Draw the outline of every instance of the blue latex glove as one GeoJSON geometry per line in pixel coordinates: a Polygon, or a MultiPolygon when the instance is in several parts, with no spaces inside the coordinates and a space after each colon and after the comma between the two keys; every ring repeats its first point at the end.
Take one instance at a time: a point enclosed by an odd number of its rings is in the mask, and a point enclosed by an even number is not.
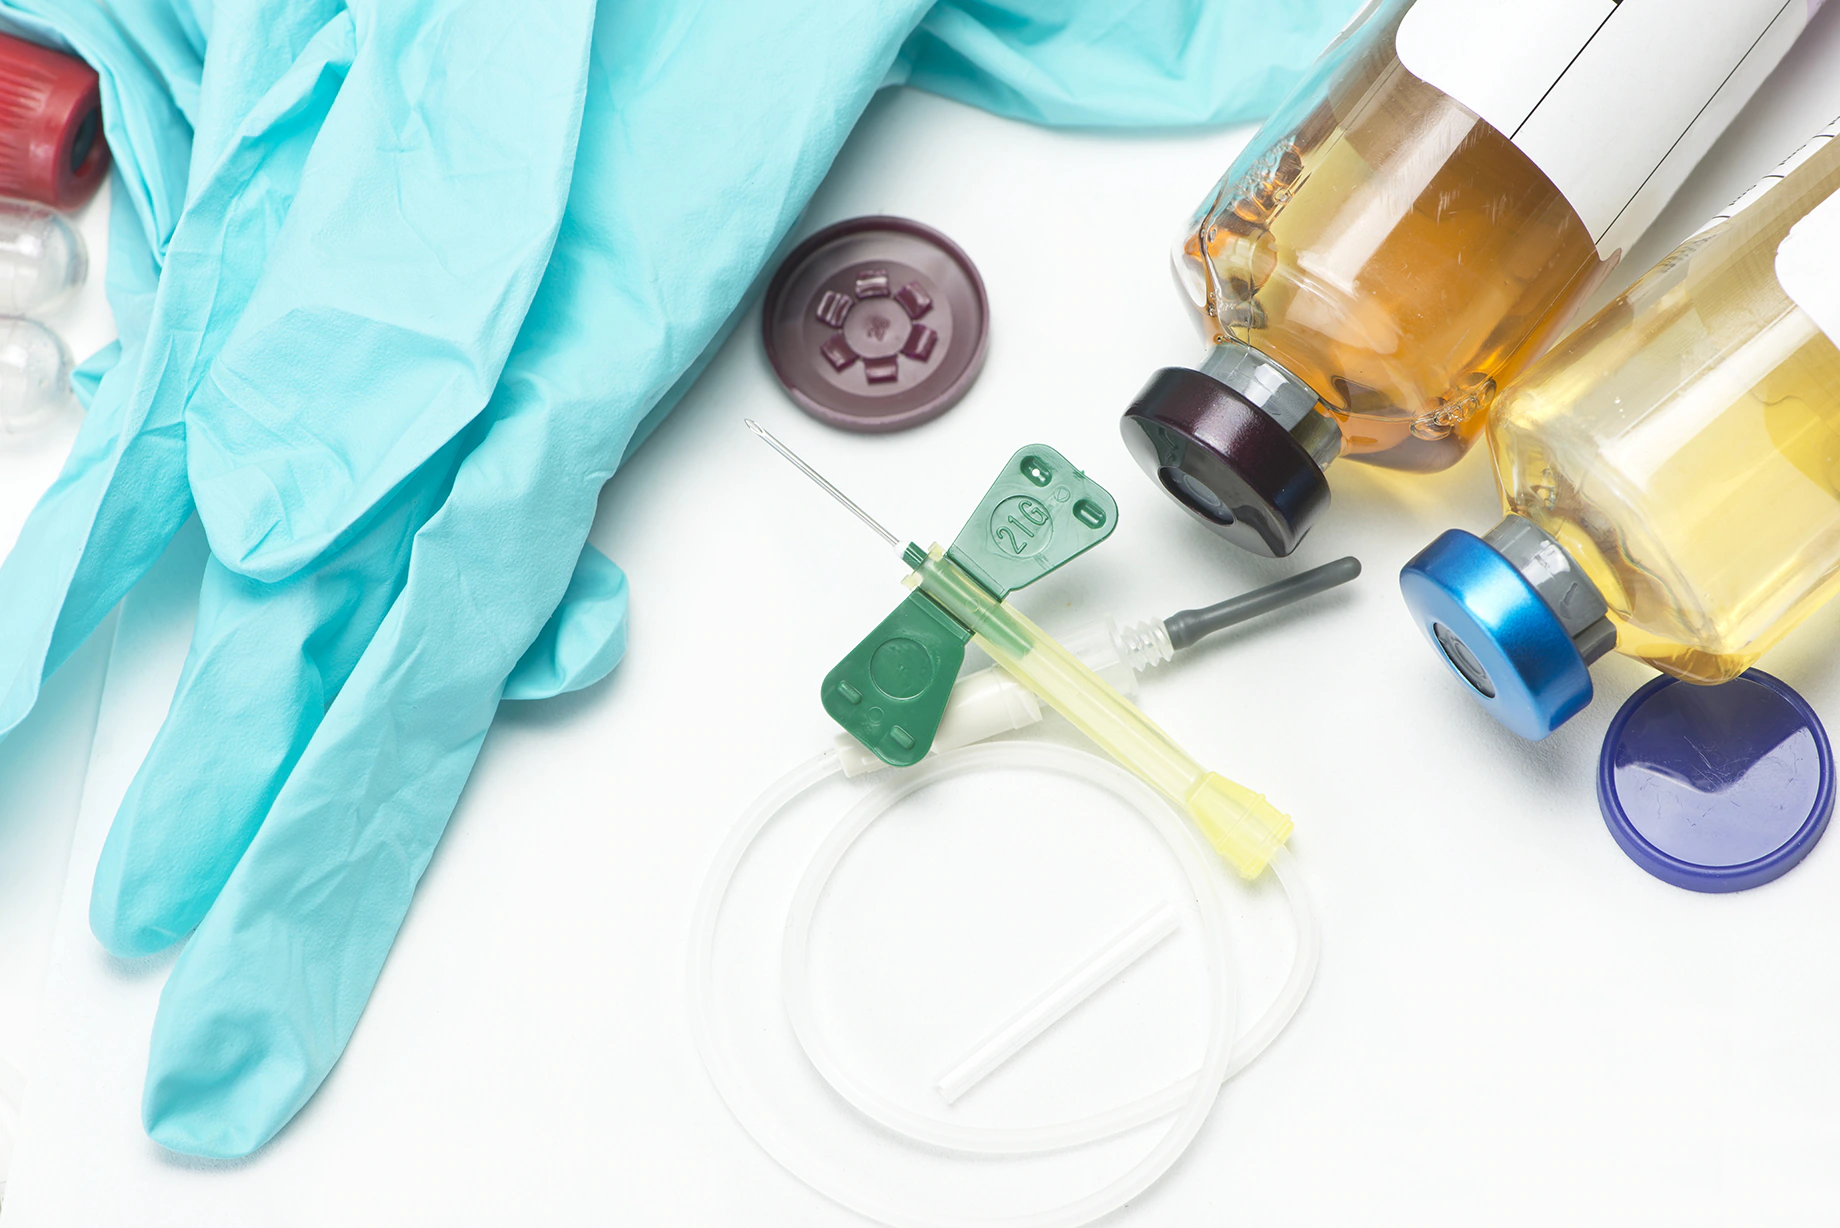
{"type": "MultiPolygon", "coordinates": [[[[1302,4],[1245,11],[1254,31],[1270,12],[1304,14],[1285,29],[1276,69],[1233,39],[1214,9],[1145,2],[1121,17],[1041,20],[1015,7],[906,3],[619,6],[550,5],[538,30],[530,6],[292,7],[287,21],[242,0],[151,26],[211,33],[183,110],[197,128],[186,209],[174,228],[143,341],[125,343],[60,488],[47,498],[0,579],[0,732],[24,715],[42,678],[142,573],[195,503],[213,543],[191,655],[166,723],[110,831],[92,900],[92,926],[111,950],[142,954],[194,933],[168,979],[154,1033],[142,1114],[157,1141],[195,1155],[242,1156],[272,1136],[317,1088],[351,1034],[501,698],[545,696],[599,679],[624,648],[626,582],[586,541],[601,486],[707,359],[879,84],[904,77],[1004,110],[1059,122],[1095,123],[1128,100],[1130,123],[1171,124],[1255,114],[1298,71],[1345,15],[1302,4]],[[96,512],[145,494],[162,512],[154,526],[96,512]],[[1181,51],[1196,39],[1218,41],[1218,55],[1181,51]]],[[[93,50],[71,35],[82,0],[35,0],[90,58],[140,72],[152,35],[93,50]]]]}

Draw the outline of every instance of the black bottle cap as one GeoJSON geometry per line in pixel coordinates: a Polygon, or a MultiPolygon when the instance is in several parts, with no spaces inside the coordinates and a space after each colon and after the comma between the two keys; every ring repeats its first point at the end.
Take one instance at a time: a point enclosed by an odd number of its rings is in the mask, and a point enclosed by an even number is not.
{"type": "Polygon", "coordinates": [[[1291,555],[1330,500],[1330,489],[1322,468],[1284,426],[1228,386],[1197,369],[1165,368],[1156,372],[1126,411],[1120,424],[1126,443],[1142,468],[1201,522],[1239,547],[1268,558],[1291,555]]]}

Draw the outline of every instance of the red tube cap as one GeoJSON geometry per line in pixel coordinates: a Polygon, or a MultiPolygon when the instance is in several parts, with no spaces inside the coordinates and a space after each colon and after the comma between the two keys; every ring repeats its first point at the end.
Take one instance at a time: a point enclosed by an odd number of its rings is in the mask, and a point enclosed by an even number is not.
{"type": "Polygon", "coordinates": [[[102,128],[97,72],[76,57],[5,35],[0,35],[0,195],[19,197],[63,209],[78,207],[93,195],[106,175],[110,159],[102,128]]]}

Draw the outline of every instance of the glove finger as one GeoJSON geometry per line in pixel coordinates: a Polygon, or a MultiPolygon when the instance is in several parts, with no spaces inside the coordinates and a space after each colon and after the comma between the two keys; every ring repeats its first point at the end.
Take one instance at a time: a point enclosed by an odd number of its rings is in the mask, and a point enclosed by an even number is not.
{"type": "Polygon", "coordinates": [[[318,568],[280,584],[265,585],[232,572],[213,559],[207,565],[193,640],[169,713],[127,793],[105,840],[91,897],[91,929],[108,950],[128,958],[160,951],[190,932],[210,908],[401,588],[414,535],[445,497],[454,449],[449,449],[385,506],[360,534],[318,568]]]}
{"type": "Polygon", "coordinates": [[[172,438],[141,438],[126,458],[121,482],[107,484],[108,474],[91,471],[55,488],[31,513],[13,550],[0,565],[0,693],[0,739],[12,731],[34,707],[44,681],[60,667],[159,557],[192,512],[184,481],[182,443],[172,438]]]}
{"type": "Polygon", "coordinates": [[[32,710],[42,686],[156,560],[192,512],[184,471],[183,438],[176,432],[133,432],[117,425],[126,414],[138,356],[131,352],[102,379],[61,475],[30,513],[11,552],[0,565],[0,738],[10,732],[32,710]]]}
{"type": "Polygon", "coordinates": [[[547,426],[534,411],[498,424],[460,467],[449,499],[415,538],[407,583],[168,978],[153,1034],[142,1112],[149,1135],[172,1150],[207,1156],[239,1156],[261,1145],[305,1103],[341,1053],[381,969],[420,878],[468,777],[510,672],[537,637],[575,572],[595,503],[590,489],[569,520],[535,523],[524,515],[539,474],[507,461],[527,454],[547,426]]]}
{"type": "Polygon", "coordinates": [[[507,679],[503,698],[517,700],[544,699],[589,687],[607,676],[623,657],[627,641],[628,587],[624,572],[592,545],[584,546],[562,602],[507,679]]]}

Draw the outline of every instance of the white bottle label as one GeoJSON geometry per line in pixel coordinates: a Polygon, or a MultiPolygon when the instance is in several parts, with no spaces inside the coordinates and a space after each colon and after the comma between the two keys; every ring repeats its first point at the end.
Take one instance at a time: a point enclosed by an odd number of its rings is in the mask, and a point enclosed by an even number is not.
{"type": "Polygon", "coordinates": [[[1785,292],[1836,345],[1840,345],[1840,191],[1836,193],[1796,223],[1778,247],[1775,262],[1776,277],[1785,292]]]}
{"type": "Polygon", "coordinates": [[[1809,0],[1417,0],[1398,29],[1397,54],[1407,70],[1469,108],[1510,139],[1551,180],[1586,225],[1602,257],[1627,248],[1653,220],[1696,163],[1801,33],[1811,10],[1809,0]]]}

